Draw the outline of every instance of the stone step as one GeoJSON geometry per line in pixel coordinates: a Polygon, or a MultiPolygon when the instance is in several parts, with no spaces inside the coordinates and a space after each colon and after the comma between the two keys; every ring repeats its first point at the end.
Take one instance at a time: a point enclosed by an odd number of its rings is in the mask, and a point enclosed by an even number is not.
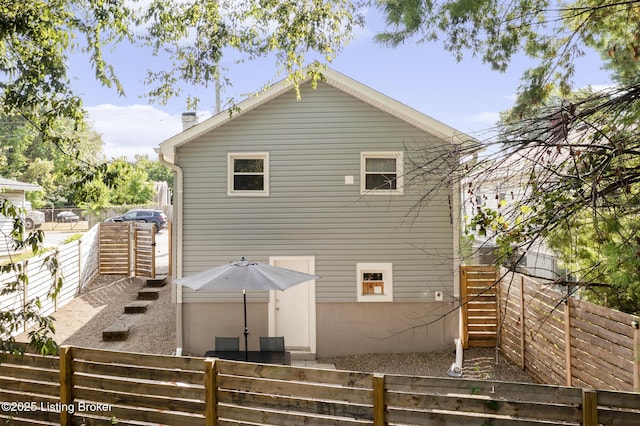
{"type": "Polygon", "coordinates": [[[168,277],[165,275],[160,275],[153,278],[146,278],[145,281],[145,286],[154,288],[163,287],[169,282],[168,277]]]}
{"type": "Polygon", "coordinates": [[[138,300],[156,300],[160,297],[159,296],[160,289],[156,288],[142,288],[138,293],[137,301],[138,300]]]}
{"type": "Polygon", "coordinates": [[[129,331],[134,324],[142,317],[142,314],[122,314],[112,325],[103,330],[103,341],[125,341],[128,337],[129,331]]]}
{"type": "Polygon", "coordinates": [[[132,302],[125,306],[124,311],[125,314],[138,314],[145,313],[147,309],[147,308],[152,302],[153,301],[143,300],[139,300],[141,301],[136,301],[132,302]]]}
{"type": "Polygon", "coordinates": [[[309,351],[299,350],[290,350],[291,358],[292,361],[296,360],[297,361],[308,361],[315,360],[316,358],[316,354],[309,351]]]}

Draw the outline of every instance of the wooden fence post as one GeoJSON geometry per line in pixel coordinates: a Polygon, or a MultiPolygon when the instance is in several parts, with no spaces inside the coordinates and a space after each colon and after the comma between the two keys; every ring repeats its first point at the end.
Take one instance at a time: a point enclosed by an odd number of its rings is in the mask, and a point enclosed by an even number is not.
{"type": "Polygon", "coordinates": [[[633,388],[635,392],[640,392],[640,319],[635,319],[632,323],[633,329],[634,327],[633,334],[634,337],[633,342],[633,388]]]}
{"type": "MultiPolygon", "coordinates": [[[[58,280],[60,277],[60,270],[61,266],[60,261],[59,251],[60,250],[56,249],[53,255],[56,261],[57,267],[56,266],[56,271],[54,277],[54,288],[57,288],[58,284],[58,280]]],[[[58,312],[58,300],[59,292],[53,300],[54,306],[54,312],[58,312]]]]}
{"type": "Polygon", "coordinates": [[[525,277],[521,276],[520,283],[520,359],[521,369],[525,370],[526,366],[525,353],[525,315],[525,291],[524,278],[525,277]]]}
{"type": "Polygon", "coordinates": [[[382,426],[386,425],[385,404],[385,376],[381,374],[373,374],[373,422],[374,426],[382,426]]]}
{"type": "Polygon", "coordinates": [[[566,381],[566,386],[572,386],[572,372],[571,349],[571,299],[568,295],[565,300],[564,313],[564,323],[565,345],[565,359],[566,381]]]}
{"type": "Polygon", "coordinates": [[[82,263],[82,239],[81,237],[78,241],[77,249],[78,257],[78,291],[79,291],[83,288],[82,281],[83,272],[82,263]]]}
{"type": "MultiPolygon", "coordinates": [[[[29,298],[29,288],[28,281],[24,284],[23,293],[23,306],[26,306],[28,302],[29,298]]],[[[28,274],[28,268],[29,260],[27,259],[22,262],[22,272],[26,277],[30,276],[28,274]]],[[[24,320],[23,325],[23,332],[27,333],[28,329],[28,322],[24,320]]]]}
{"type": "Polygon", "coordinates": [[[583,413],[583,426],[598,426],[597,398],[597,394],[596,390],[592,389],[583,389],[582,393],[583,401],[582,411],[583,413]]]}
{"type": "Polygon", "coordinates": [[[468,283],[467,268],[464,266],[460,266],[461,279],[460,292],[460,317],[461,339],[463,348],[466,349],[468,348],[469,339],[468,330],[468,294],[467,289],[468,283]]]}
{"type": "Polygon", "coordinates": [[[69,410],[68,408],[73,402],[73,379],[72,362],[73,360],[72,347],[66,346],[61,346],[59,349],[59,363],[60,385],[60,403],[61,407],[60,414],[60,422],[61,426],[71,425],[74,410],[69,410]]]}
{"type": "Polygon", "coordinates": [[[217,384],[217,379],[218,367],[215,359],[205,359],[204,363],[205,373],[204,377],[205,393],[205,424],[208,426],[214,426],[217,422],[217,402],[216,398],[217,384]]]}

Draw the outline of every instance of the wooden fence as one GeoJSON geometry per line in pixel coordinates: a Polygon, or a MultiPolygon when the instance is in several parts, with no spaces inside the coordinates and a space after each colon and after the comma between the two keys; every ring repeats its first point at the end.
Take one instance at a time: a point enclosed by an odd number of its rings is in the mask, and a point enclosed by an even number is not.
{"type": "Polygon", "coordinates": [[[132,230],[130,222],[110,222],[98,224],[99,230],[99,273],[106,275],[114,274],[117,275],[130,275],[132,268],[132,230]]]}
{"type": "Polygon", "coordinates": [[[474,266],[462,265],[461,270],[461,336],[462,344],[465,349],[471,347],[495,347],[497,343],[498,323],[496,282],[498,278],[496,266],[474,266]]]}
{"type": "Polygon", "coordinates": [[[557,288],[519,274],[504,275],[499,285],[500,347],[505,356],[541,383],[640,392],[640,333],[637,317],[590,303],[571,297],[567,299],[557,288]]]}
{"type": "Polygon", "coordinates": [[[63,346],[58,357],[46,357],[30,354],[21,356],[5,355],[0,366],[0,417],[14,424],[135,424],[226,425],[235,424],[256,425],[397,424],[428,425],[523,425],[561,424],[570,425],[640,425],[640,394],[554,386],[444,378],[415,377],[246,363],[209,359],[126,353],[63,346]]]}
{"type": "Polygon", "coordinates": [[[133,275],[141,277],[155,277],[155,227],[154,223],[130,222],[104,222],[99,224],[99,273],[105,275],[133,275]]]}
{"type": "MultiPolygon", "coordinates": [[[[83,235],[81,239],[59,246],[55,252],[28,259],[21,262],[22,271],[29,277],[27,287],[18,292],[13,292],[0,296],[0,312],[9,312],[18,310],[25,302],[39,298],[42,305],[41,314],[50,315],[73,299],[79,292],[98,272],[98,255],[97,226],[83,235]],[[60,275],[63,279],[63,287],[55,301],[51,300],[47,295],[54,281],[60,275]],[[45,263],[45,258],[49,255],[54,255],[57,259],[59,267],[58,276],[52,276],[45,263]]],[[[14,274],[0,275],[0,288],[6,283],[16,280],[14,274]]],[[[29,324],[22,324],[22,330],[16,331],[18,333],[27,329],[29,324]]]]}

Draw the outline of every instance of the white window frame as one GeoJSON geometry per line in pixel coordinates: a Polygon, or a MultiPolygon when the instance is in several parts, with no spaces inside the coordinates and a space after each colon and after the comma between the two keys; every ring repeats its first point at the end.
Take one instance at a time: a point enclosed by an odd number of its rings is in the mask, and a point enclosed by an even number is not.
{"type": "Polygon", "coordinates": [[[227,167],[228,171],[227,179],[228,185],[228,196],[239,196],[243,197],[262,196],[269,196],[270,192],[269,153],[267,152],[230,152],[228,155],[227,167]],[[262,159],[264,163],[264,168],[262,173],[264,180],[263,190],[234,190],[234,161],[237,159],[262,159]]]}
{"type": "Polygon", "coordinates": [[[373,152],[361,152],[360,180],[361,184],[361,194],[363,195],[367,194],[378,195],[403,194],[404,154],[402,151],[390,151],[386,152],[378,151],[373,152]],[[396,161],[396,189],[366,189],[366,158],[394,158],[396,161]]]}
{"type": "Polygon", "coordinates": [[[356,263],[357,285],[357,302],[393,302],[393,270],[392,263],[356,263]],[[363,286],[363,274],[368,272],[379,273],[383,273],[383,287],[381,293],[365,294],[363,286]]]}

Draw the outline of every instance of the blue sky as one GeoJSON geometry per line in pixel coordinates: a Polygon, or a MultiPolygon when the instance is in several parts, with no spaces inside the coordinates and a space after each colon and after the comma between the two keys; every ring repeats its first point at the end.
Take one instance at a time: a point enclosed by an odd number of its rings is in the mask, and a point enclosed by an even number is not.
{"type": "MultiPolygon", "coordinates": [[[[367,26],[359,31],[356,38],[345,48],[331,66],[335,70],[448,125],[480,139],[485,139],[485,131],[493,126],[500,112],[511,107],[523,72],[532,64],[527,58],[517,58],[505,73],[496,72],[469,55],[460,63],[437,42],[424,44],[408,43],[397,48],[384,48],[373,41],[373,35],[384,27],[375,11],[368,11],[367,26]]],[[[147,100],[140,97],[147,89],[142,82],[149,66],[163,65],[143,52],[126,46],[121,46],[106,57],[112,63],[125,88],[126,97],[119,97],[114,89],[101,87],[95,80],[94,75],[85,58],[73,57],[70,66],[70,73],[75,87],[81,95],[95,129],[103,138],[107,157],[128,156],[131,160],[135,154],[145,154],[155,159],[154,147],[182,130],[181,113],[186,109],[186,99],[175,99],[165,106],[149,104],[147,100]]],[[[242,95],[260,89],[265,83],[274,79],[275,71],[268,60],[233,66],[233,87],[224,89],[223,97],[233,97],[236,101],[243,100],[242,95]]],[[[607,74],[600,69],[599,57],[594,53],[580,60],[574,83],[575,87],[610,85],[607,74]]],[[[200,121],[210,117],[215,105],[213,89],[199,94],[203,99],[197,112],[200,121]]]]}

